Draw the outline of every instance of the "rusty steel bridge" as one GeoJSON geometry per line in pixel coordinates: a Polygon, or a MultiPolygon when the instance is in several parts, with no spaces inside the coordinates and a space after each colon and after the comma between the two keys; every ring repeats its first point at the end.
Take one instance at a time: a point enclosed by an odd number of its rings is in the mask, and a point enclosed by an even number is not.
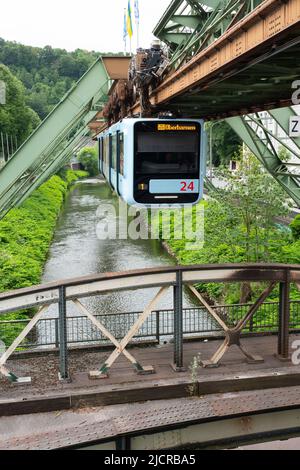
{"type": "Polygon", "coordinates": [[[180,266],[96,275],[78,279],[72,279],[0,294],[0,315],[33,307],[39,309],[20,334],[0,357],[0,427],[9,425],[10,433],[0,436],[0,448],[69,448],[84,447],[137,449],[144,445],[148,448],[167,448],[171,442],[174,447],[197,442],[205,447],[214,444],[223,445],[227,442],[250,442],[257,437],[292,436],[299,431],[300,397],[300,366],[291,362],[291,346],[299,343],[300,305],[295,306],[289,297],[290,286],[295,283],[300,289],[300,269],[299,265],[256,264],[244,265],[180,266]],[[117,333],[106,319],[90,312],[85,299],[114,292],[136,290],[156,287],[157,292],[142,312],[134,314],[117,333]],[[193,286],[208,282],[216,283],[264,282],[265,288],[254,303],[239,310],[238,316],[226,315],[223,308],[213,308],[193,286]],[[172,341],[163,342],[151,341],[135,342],[150,318],[156,318],[159,302],[169,289],[173,289],[174,304],[169,312],[173,320],[172,341]],[[26,338],[39,322],[49,306],[57,303],[58,339],[57,349],[30,348],[26,351],[26,338]],[[184,313],[182,297],[184,287],[195,295],[202,309],[195,312],[199,320],[205,311],[218,326],[218,335],[204,336],[192,330],[184,336],[184,313]],[[104,345],[98,341],[75,348],[68,343],[68,302],[75,304],[79,311],[108,343],[104,345]],[[280,303],[271,305],[275,321],[270,330],[261,329],[263,322],[255,330],[255,320],[270,293],[277,289],[280,303]],[[17,416],[26,415],[35,430],[19,428],[17,416]],[[83,426],[76,420],[77,409],[87,416],[83,426]],[[53,412],[60,412],[64,418],[59,424],[53,420],[53,412]],[[223,429],[216,440],[216,429],[223,429]],[[41,430],[47,420],[47,432],[41,430]],[[156,408],[155,418],[149,418],[156,408]],[[189,429],[194,431],[192,442],[189,429]],[[29,376],[20,376],[18,371],[29,376]]]}

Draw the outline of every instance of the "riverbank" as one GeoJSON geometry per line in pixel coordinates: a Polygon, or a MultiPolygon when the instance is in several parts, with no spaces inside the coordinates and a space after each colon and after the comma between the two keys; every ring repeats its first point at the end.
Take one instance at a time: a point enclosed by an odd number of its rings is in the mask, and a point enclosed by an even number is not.
{"type": "MultiPolygon", "coordinates": [[[[66,195],[71,186],[79,179],[88,176],[87,172],[66,170],[61,172],[61,176],[55,175],[37,189],[21,206],[10,211],[0,223],[0,292],[26,287],[37,284],[41,281],[43,270],[54,234],[58,217],[66,195]]],[[[14,313],[1,318],[1,320],[27,318],[30,311],[14,313]]]]}

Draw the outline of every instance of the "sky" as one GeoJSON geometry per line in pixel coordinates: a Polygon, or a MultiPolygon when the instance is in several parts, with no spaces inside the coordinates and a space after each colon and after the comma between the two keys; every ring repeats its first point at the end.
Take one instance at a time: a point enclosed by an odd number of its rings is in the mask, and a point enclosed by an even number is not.
{"type": "MultiPolygon", "coordinates": [[[[124,10],[127,6],[127,0],[65,0],[52,0],[48,1],[42,0],[0,0],[0,37],[6,40],[10,40],[29,45],[42,47],[47,45],[72,51],[78,48],[103,52],[115,52],[124,51],[123,32],[124,10]]],[[[152,31],[171,1],[172,0],[139,0],[140,16],[140,47],[149,47],[152,37],[152,31]]],[[[134,37],[132,39],[132,51],[137,47],[137,37],[133,14],[134,37]]],[[[133,13],[134,0],[131,0],[133,13]]],[[[126,49],[129,51],[129,41],[126,49]]]]}

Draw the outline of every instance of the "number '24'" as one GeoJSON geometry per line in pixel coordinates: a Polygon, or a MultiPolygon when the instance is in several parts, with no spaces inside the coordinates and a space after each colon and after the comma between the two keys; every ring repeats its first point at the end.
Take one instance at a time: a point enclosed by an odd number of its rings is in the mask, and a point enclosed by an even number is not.
{"type": "Polygon", "coordinates": [[[188,186],[188,183],[183,181],[183,182],[179,183],[181,184],[181,192],[183,192],[194,191],[195,187],[194,182],[191,182],[188,186]]]}

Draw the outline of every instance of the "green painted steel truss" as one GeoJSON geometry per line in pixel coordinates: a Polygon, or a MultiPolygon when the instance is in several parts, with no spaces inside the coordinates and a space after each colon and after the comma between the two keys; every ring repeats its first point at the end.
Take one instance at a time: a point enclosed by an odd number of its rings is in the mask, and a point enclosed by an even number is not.
{"type": "Polygon", "coordinates": [[[294,200],[298,207],[300,207],[300,138],[288,138],[290,118],[298,114],[296,110],[293,107],[276,109],[263,113],[253,114],[241,117],[236,117],[225,119],[228,123],[241,138],[254,155],[256,156],[266,169],[278,182],[284,189],[289,196],[294,200]],[[271,118],[276,125],[272,129],[267,123],[271,118]],[[287,149],[283,154],[281,148],[287,149]],[[288,159],[282,157],[287,155],[289,155],[288,159]]]}
{"type": "Polygon", "coordinates": [[[153,31],[154,35],[167,44],[170,50],[171,60],[172,66],[176,69],[189,60],[196,54],[212,43],[228,30],[232,26],[259,5],[264,0],[173,0],[163,16],[153,31]]]}
{"type": "Polygon", "coordinates": [[[22,202],[36,188],[64,165],[78,149],[83,146],[90,131],[88,125],[90,121],[94,118],[101,108],[102,104],[106,101],[111,81],[103,62],[100,57],[64,97],[49,115],[16,152],[5,166],[0,170],[0,219],[4,216],[9,210],[22,202]]]}

